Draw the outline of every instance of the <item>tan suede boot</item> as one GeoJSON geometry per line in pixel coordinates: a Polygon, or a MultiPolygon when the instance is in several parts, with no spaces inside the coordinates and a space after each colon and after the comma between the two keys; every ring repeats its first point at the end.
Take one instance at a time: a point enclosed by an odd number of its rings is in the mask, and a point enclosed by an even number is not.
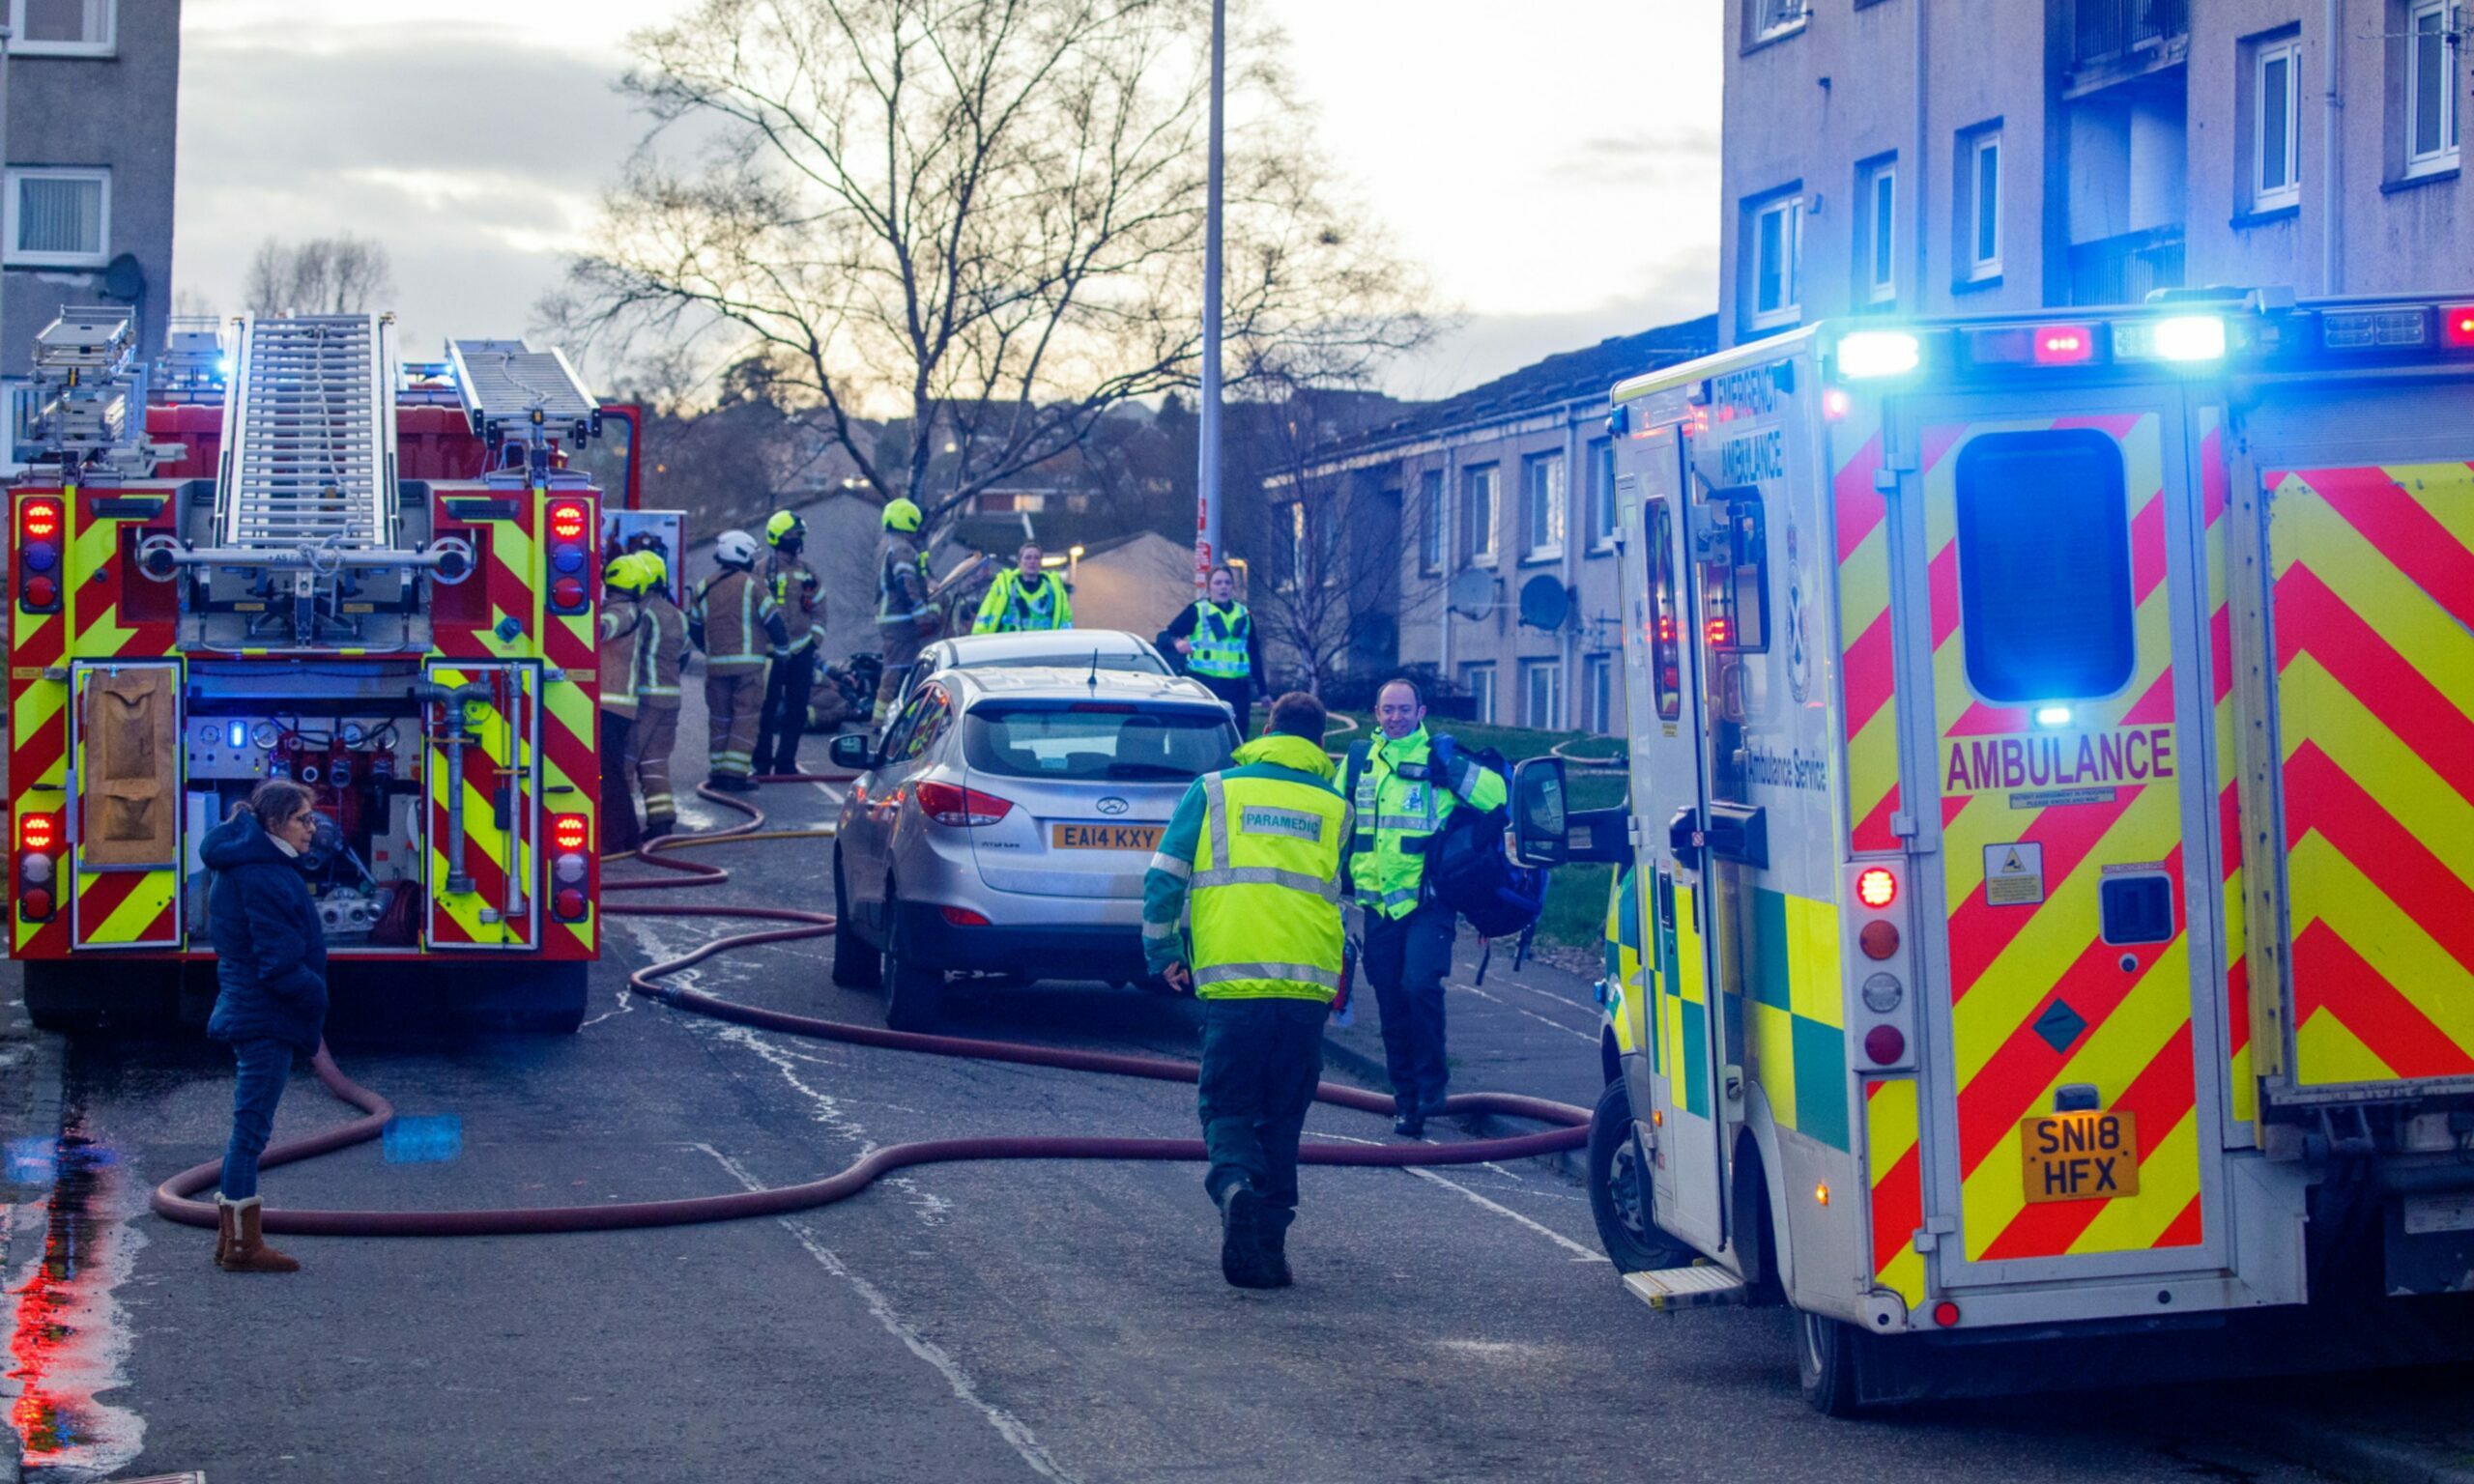
{"type": "Polygon", "coordinates": [[[257,1196],[232,1203],[231,1210],[236,1221],[235,1238],[220,1266],[225,1271],[287,1273],[299,1271],[299,1263],[266,1244],[262,1233],[262,1201],[257,1196]]]}
{"type": "Polygon", "coordinates": [[[234,1206],[218,1191],[216,1197],[218,1234],[214,1253],[215,1264],[219,1268],[223,1266],[235,1241],[237,1222],[234,1206]]]}

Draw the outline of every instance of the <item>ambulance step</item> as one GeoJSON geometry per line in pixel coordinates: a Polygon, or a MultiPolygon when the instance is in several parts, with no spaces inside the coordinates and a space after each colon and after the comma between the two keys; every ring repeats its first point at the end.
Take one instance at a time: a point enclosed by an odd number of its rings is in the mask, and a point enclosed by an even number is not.
{"type": "Polygon", "coordinates": [[[1652,1308],[1663,1310],[1739,1304],[1746,1300],[1749,1290],[1741,1278],[1714,1265],[1695,1265],[1680,1268],[1626,1273],[1622,1280],[1625,1287],[1652,1308]]]}

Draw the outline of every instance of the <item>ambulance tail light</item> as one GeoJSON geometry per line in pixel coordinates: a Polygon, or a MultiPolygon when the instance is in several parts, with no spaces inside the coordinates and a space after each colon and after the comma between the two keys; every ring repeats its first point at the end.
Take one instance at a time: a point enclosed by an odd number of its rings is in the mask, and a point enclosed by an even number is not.
{"type": "Polygon", "coordinates": [[[550,864],[555,888],[551,904],[554,918],[566,922],[582,921],[589,909],[588,887],[590,872],[590,846],[591,842],[590,821],[586,815],[569,813],[554,816],[549,835],[555,852],[550,864]]]}
{"type": "Polygon", "coordinates": [[[1908,951],[1901,922],[1907,912],[1899,865],[1874,862],[1843,867],[1842,888],[1859,921],[1855,932],[1855,952],[1841,964],[1848,991],[1846,1030],[1850,1071],[1866,1076],[1913,1070],[1916,1066],[1918,1038],[1917,1004],[1926,987],[1915,980],[1919,966],[1908,951]]]}
{"type": "Polygon", "coordinates": [[[2094,322],[2024,326],[2000,326],[1971,328],[1961,334],[1961,342],[1967,360],[1972,365],[2052,367],[2095,364],[2109,358],[2105,327],[2094,322]]]}
{"type": "Polygon", "coordinates": [[[2441,341],[2445,349],[2458,352],[2474,352],[2474,304],[2461,304],[2443,307],[2440,314],[2441,341]]]}
{"type": "Polygon", "coordinates": [[[1011,801],[974,789],[935,780],[925,780],[916,785],[916,795],[922,813],[936,823],[957,827],[974,827],[993,824],[1004,818],[1014,807],[1011,801]]]}
{"type": "Polygon", "coordinates": [[[547,509],[547,563],[550,574],[549,606],[552,612],[565,615],[586,612],[590,594],[585,576],[590,554],[591,524],[590,509],[587,501],[563,499],[551,501],[547,509]]]}
{"type": "Polygon", "coordinates": [[[1898,892],[1898,884],[1895,874],[1885,867],[1871,867],[1860,870],[1856,880],[1856,897],[1865,907],[1877,910],[1886,909],[1895,901],[1898,892]]]}
{"type": "Polygon", "coordinates": [[[23,612],[43,614],[58,613],[61,605],[60,573],[64,535],[64,506],[58,499],[39,496],[19,502],[17,513],[17,562],[18,601],[23,612]]]}

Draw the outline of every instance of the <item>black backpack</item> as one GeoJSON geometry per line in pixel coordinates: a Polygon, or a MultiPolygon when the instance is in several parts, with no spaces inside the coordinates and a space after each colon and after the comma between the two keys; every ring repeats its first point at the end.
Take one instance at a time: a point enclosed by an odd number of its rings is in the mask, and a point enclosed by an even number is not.
{"type": "MultiPolygon", "coordinates": [[[[1504,845],[1509,820],[1507,809],[1481,811],[1460,800],[1425,850],[1424,878],[1429,898],[1453,909],[1484,938],[1529,934],[1543,914],[1548,873],[1513,863],[1504,845]]],[[[1434,737],[1430,754],[1431,786],[1444,787],[1455,755],[1474,766],[1490,769],[1509,784],[1510,766],[1499,751],[1489,748],[1464,749],[1447,734],[1434,737]]],[[[1346,794],[1354,802],[1356,784],[1367,763],[1369,743],[1358,743],[1349,753],[1346,794]]]]}

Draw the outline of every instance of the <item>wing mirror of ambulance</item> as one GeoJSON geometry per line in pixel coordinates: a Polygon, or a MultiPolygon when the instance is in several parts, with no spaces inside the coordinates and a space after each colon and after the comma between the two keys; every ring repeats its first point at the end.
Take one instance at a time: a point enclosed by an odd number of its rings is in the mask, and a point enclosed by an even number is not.
{"type": "Polygon", "coordinates": [[[1630,864],[1632,857],[1628,806],[1584,811],[1569,810],[1564,759],[1541,756],[1515,763],[1510,789],[1513,855],[1523,865],[1547,868],[1574,864],[1630,864]]]}
{"type": "Polygon", "coordinates": [[[874,763],[873,741],[865,732],[846,732],[835,735],[831,740],[828,749],[829,759],[837,766],[861,771],[869,769],[874,763]]]}

